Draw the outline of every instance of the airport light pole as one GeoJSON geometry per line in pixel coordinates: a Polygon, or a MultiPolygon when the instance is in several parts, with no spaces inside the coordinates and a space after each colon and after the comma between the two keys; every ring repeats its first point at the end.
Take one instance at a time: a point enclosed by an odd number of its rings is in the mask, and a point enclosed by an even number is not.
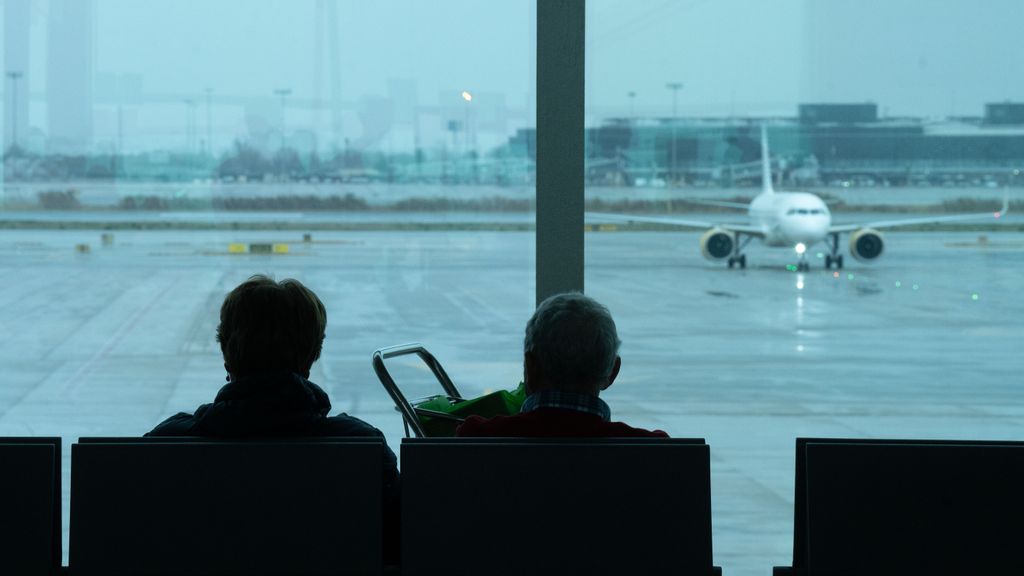
{"type": "Polygon", "coordinates": [[[191,155],[193,151],[194,129],[194,110],[195,102],[191,99],[185,99],[183,101],[186,107],[186,150],[187,154],[191,155]]]}
{"type": "Polygon", "coordinates": [[[670,180],[674,183],[676,175],[676,145],[677,109],[677,98],[679,90],[683,88],[683,84],[679,82],[670,82],[666,84],[666,88],[672,91],[671,147],[670,170],[670,180]]]}
{"type": "Polygon", "coordinates": [[[213,89],[208,87],[205,91],[206,98],[205,102],[206,106],[206,147],[207,155],[213,157],[212,134],[212,95],[213,89]]]}
{"type": "Polygon", "coordinates": [[[12,139],[11,148],[16,149],[18,144],[17,121],[18,119],[17,114],[18,104],[17,100],[18,88],[18,81],[23,77],[23,73],[19,71],[7,71],[6,76],[11,80],[11,98],[12,104],[11,111],[12,139]]]}
{"type": "Polygon", "coordinates": [[[467,91],[462,91],[461,96],[465,103],[465,115],[463,127],[463,154],[472,164],[471,172],[476,167],[476,158],[472,158],[472,154],[475,150],[475,146],[471,143],[470,122],[471,106],[473,99],[473,95],[467,91]]]}
{"type": "Polygon", "coordinates": [[[280,98],[281,126],[281,147],[284,148],[286,127],[285,121],[286,119],[286,99],[292,92],[292,90],[288,88],[279,88],[274,90],[274,94],[280,98]]]}
{"type": "Polygon", "coordinates": [[[120,101],[117,106],[117,148],[114,161],[115,165],[114,174],[116,178],[123,169],[123,159],[124,155],[123,140],[123,105],[120,101]]]}

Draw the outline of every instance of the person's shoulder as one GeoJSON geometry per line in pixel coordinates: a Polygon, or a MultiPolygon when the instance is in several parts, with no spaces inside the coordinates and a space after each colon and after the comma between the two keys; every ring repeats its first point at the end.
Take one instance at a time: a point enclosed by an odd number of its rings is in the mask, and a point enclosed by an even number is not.
{"type": "Polygon", "coordinates": [[[144,436],[187,436],[196,435],[195,429],[198,420],[196,415],[182,412],[170,417],[161,422],[149,432],[144,436]]]}
{"type": "Polygon", "coordinates": [[[650,430],[631,426],[623,422],[613,421],[605,424],[608,436],[621,437],[634,437],[665,438],[669,438],[668,434],[660,429],[650,430]]]}
{"type": "Polygon", "coordinates": [[[321,428],[321,435],[326,436],[353,437],[376,437],[383,438],[384,436],[382,432],[370,424],[358,418],[353,417],[346,414],[341,414],[324,418],[321,428]]]}

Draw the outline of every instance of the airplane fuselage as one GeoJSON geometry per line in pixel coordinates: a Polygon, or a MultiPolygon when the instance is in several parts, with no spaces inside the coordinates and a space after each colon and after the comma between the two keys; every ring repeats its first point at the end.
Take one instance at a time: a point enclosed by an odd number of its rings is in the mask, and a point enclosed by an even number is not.
{"type": "Polygon", "coordinates": [[[831,214],[826,204],[817,195],[800,192],[763,192],[752,200],[748,212],[751,224],[764,232],[764,244],[771,246],[794,246],[804,244],[807,248],[826,239],[831,222],[831,214]]]}

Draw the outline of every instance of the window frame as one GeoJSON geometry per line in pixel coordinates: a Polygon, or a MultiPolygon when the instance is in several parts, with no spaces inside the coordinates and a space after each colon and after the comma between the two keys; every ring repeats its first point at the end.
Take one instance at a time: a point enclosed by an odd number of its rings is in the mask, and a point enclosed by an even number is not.
{"type": "Polygon", "coordinates": [[[563,292],[584,290],[584,170],[585,0],[536,0],[536,182],[536,300],[538,304],[551,295],[563,292]]]}

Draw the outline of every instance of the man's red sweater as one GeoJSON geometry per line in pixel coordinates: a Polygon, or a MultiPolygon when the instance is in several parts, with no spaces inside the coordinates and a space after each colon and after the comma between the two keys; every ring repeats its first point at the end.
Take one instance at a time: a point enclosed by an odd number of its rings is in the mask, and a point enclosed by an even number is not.
{"type": "Polygon", "coordinates": [[[624,423],[606,421],[596,414],[561,408],[546,407],[510,416],[499,416],[489,419],[471,415],[457,428],[456,436],[463,437],[633,437],[669,437],[666,432],[659,430],[649,430],[632,427],[624,423]]]}

